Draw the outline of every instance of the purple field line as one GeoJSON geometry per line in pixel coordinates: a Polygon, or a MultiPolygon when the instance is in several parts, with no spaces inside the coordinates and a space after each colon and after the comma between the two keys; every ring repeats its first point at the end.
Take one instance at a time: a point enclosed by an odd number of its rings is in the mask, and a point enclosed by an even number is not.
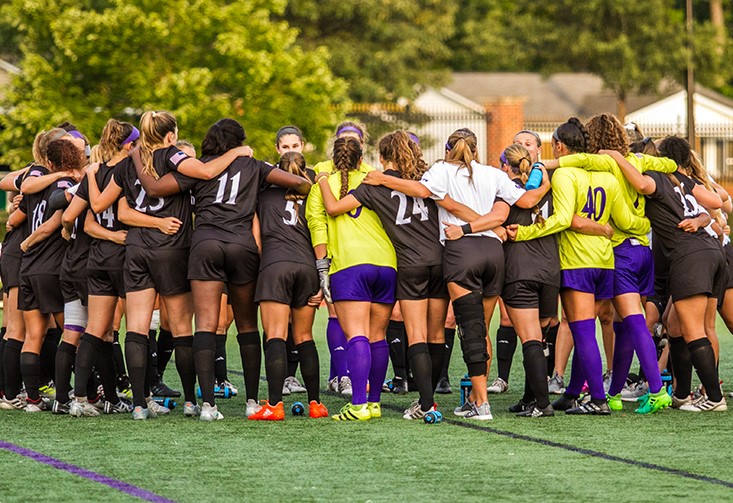
{"type": "Polygon", "coordinates": [[[146,501],[157,503],[175,503],[174,501],[138,487],[119,480],[108,477],[62,461],[32,450],[18,446],[8,442],[0,441],[0,448],[28,458],[59,470],[65,471],[78,476],[110,487],[116,490],[146,501]]]}

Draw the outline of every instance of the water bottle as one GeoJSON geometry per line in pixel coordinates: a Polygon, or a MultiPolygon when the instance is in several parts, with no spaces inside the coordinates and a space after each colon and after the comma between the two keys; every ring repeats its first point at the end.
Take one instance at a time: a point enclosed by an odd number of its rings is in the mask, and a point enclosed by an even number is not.
{"type": "Polygon", "coordinates": [[[172,398],[166,397],[153,397],[153,400],[158,404],[171,410],[172,410],[177,406],[177,402],[172,398]]]}
{"type": "Polygon", "coordinates": [[[673,391],[672,386],[672,382],[673,378],[671,373],[666,369],[664,369],[661,374],[661,378],[663,386],[667,391],[670,396],[672,395],[673,391]]]}
{"type": "Polygon", "coordinates": [[[525,187],[526,190],[530,190],[537,189],[541,185],[543,177],[542,171],[539,166],[544,166],[540,163],[534,163],[525,187]]]}
{"type": "Polygon", "coordinates": [[[305,410],[304,406],[302,402],[297,401],[292,405],[291,410],[292,415],[297,416],[303,416],[305,411],[305,410]]]}
{"type": "Polygon", "coordinates": [[[470,400],[469,396],[472,390],[472,384],[469,376],[466,373],[462,379],[461,378],[460,385],[460,405],[462,406],[470,400]]]}
{"type": "Polygon", "coordinates": [[[427,424],[436,424],[442,421],[443,418],[441,413],[438,411],[429,411],[424,417],[424,422],[427,424]]]}

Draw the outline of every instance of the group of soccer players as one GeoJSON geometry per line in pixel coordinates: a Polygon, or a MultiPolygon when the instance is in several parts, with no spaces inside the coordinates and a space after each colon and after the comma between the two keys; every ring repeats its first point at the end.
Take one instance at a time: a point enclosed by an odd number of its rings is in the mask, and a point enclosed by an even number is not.
{"type": "Polygon", "coordinates": [[[344,422],[381,417],[380,399],[391,355],[395,369],[409,366],[411,384],[420,396],[404,412],[403,418],[416,421],[437,410],[433,394],[441,389],[451,341],[446,339],[446,318],[452,305],[472,393],[453,413],[473,420],[493,419],[487,393],[507,389],[506,349],[499,346],[500,378],[487,388],[491,348],[487,329],[498,302],[502,311],[501,341],[522,343],[525,378],[524,396],[508,410],[522,417],[548,417],[556,413],[603,415],[622,408],[622,395],[635,352],[645,380],[636,413],[649,414],[670,406],[692,412],[727,410],[717,371],[716,309],[727,322],[733,320],[731,251],[725,214],[733,209],[730,196],[708,176],[687,141],[674,136],[655,141],[625,127],[612,114],[597,115],[584,124],[574,117],[557,127],[552,136],[553,161],[540,160],[541,137],[531,131],[520,131],[502,154],[498,168],[480,164],[475,133],[459,128],[446,141],[444,158],[428,167],[415,134],[397,129],[377,142],[381,170],[363,162],[367,133],[361,124],[343,121],[336,129],[330,160],[306,168],[303,133],[294,125],[280,128],[274,142],[281,159],[275,166],[254,158],[241,123],[223,118],[208,129],[198,158],[192,145],[179,140],[176,119],[169,112],[144,112],[138,127],[110,118],[95,148],[71,123],[37,134],[31,164],[0,181],[0,188],[16,192],[0,259],[5,306],[0,352],[0,409],[52,412],[80,417],[125,412],[140,420],[171,412],[153,398],[162,368],[173,350],[184,397],[183,415],[210,421],[224,418],[215,403],[217,392],[235,390],[217,367],[231,322],[236,325],[250,420],[284,420],[283,393],[296,389],[307,392],[310,418],[330,415],[320,398],[320,358],[312,336],[315,311],[325,302],[330,315],[326,336],[332,365],[327,387],[351,399],[333,418],[344,422]],[[602,309],[613,314],[612,378],[605,383],[595,321],[602,309]],[[563,372],[573,346],[571,379],[559,399],[550,404],[551,383],[563,372]],[[403,324],[406,346],[402,362],[385,337],[393,323],[403,324]],[[664,326],[670,349],[660,358],[649,327],[664,326]],[[154,339],[160,311],[168,334],[166,359],[154,339]],[[268,386],[267,400],[257,402],[263,352],[268,386]],[[672,368],[675,389],[671,397],[662,382],[660,368],[672,368]],[[125,316],[124,359],[116,331],[122,312],[125,316]],[[693,366],[702,384],[696,395],[691,388],[693,366]],[[300,366],[304,387],[294,377],[293,359],[300,366]],[[258,306],[264,331],[258,332],[258,306]]]}

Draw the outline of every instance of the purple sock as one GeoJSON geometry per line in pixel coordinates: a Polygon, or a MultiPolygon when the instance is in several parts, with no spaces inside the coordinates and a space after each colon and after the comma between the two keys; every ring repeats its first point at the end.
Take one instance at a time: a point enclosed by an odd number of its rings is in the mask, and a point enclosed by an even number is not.
{"type": "Polygon", "coordinates": [[[582,391],[583,386],[585,382],[585,374],[576,348],[573,353],[571,369],[571,377],[565,392],[568,395],[578,397],[582,391]]]}
{"type": "Polygon", "coordinates": [[[336,376],[340,378],[348,375],[348,369],[346,352],[347,342],[346,337],[339,323],[337,318],[329,318],[326,331],[327,341],[331,357],[332,365],[336,376]]]}
{"type": "Polygon", "coordinates": [[[368,402],[380,402],[382,388],[387,372],[389,360],[389,346],[385,339],[377,342],[370,343],[371,357],[371,365],[369,375],[370,390],[368,396],[368,402]]]}
{"type": "Polygon", "coordinates": [[[588,319],[569,323],[575,346],[575,351],[583,368],[588,385],[590,389],[591,397],[596,400],[605,400],[605,393],[603,385],[603,366],[598,345],[596,339],[596,326],[595,319],[588,319]]]}
{"type": "Polygon", "coordinates": [[[608,394],[612,396],[619,394],[623,388],[625,384],[633,358],[634,350],[634,341],[633,336],[624,323],[614,321],[613,325],[615,337],[613,360],[613,371],[611,383],[608,394]]]}
{"type": "Polygon", "coordinates": [[[351,403],[355,405],[360,405],[366,403],[367,399],[366,394],[366,388],[371,366],[371,354],[369,341],[366,336],[360,335],[350,339],[346,345],[346,357],[347,363],[350,373],[353,393],[351,403]]]}
{"type": "Polygon", "coordinates": [[[631,337],[643,372],[649,384],[649,392],[654,393],[659,392],[662,387],[662,383],[658,365],[656,348],[652,337],[647,328],[644,316],[640,314],[627,316],[623,321],[624,327],[631,337]]]}

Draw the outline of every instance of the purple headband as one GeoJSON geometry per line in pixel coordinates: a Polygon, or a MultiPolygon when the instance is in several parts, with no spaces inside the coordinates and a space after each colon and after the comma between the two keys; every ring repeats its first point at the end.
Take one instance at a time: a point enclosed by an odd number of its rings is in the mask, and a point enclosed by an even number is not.
{"type": "Polygon", "coordinates": [[[500,154],[500,162],[504,164],[509,165],[509,163],[506,157],[505,152],[502,152],[501,156],[500,154]]]}
{"type": "Polygon", "coordinates": [[[343,132],[347,132],[348,131],[353,132],[357,134],[362,141],[363,139],[363,132],[359,129],[353,126],[344,126],[337,131],[336,136],[339,137],[343,132]]]}
{"type": "Polygon", "coordinates": [[[80,139],[84,139],[84,136],[77,130],[71,130],[67,132],[67,134],[75,138],[80,139]]]}
{"type": "Polygon", "coordinates": [[[452,150],[452,149],[451,145],[447,142],[445,144],[445,149],[448,151],[452,150]]]}
{"type": "Polygon", "coordinates": [[[408,136],[412,141],[418,145],[420,145],[420,142],[418,137],[415,133],[409,132],[407,134],[408,136]]]}
{"type": "Polygon", "coordinates": [[[123,141],[121,145],[123,146],[129,143],[131,143],[135,141],[140,137],[140,133],[138,129],[134,126],[132,131],[127,138],[123,141]]]}

